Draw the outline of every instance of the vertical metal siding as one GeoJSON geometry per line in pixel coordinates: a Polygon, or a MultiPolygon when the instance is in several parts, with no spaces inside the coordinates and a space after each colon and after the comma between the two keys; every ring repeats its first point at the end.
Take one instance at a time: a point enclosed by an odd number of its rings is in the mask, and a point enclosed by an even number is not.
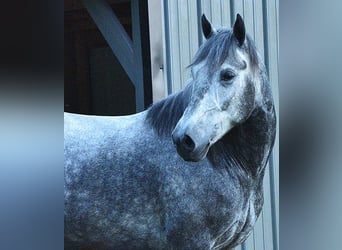
{"type": "MultiPolygon", "coordinates": [[[[279,119],[279,100],[278,77],[279,48],[279,30],[278,20],[279,15],[278,8],[278,0],[275,1],[265,0],[263,0],[264,26],[267,32],[264,33],[264,38],[266,46],[264,47],[265,53],[265,59],[267,67],[272,88],[273,94],[275,100],[275,104],[276,112],[278,115],[278,121],[279,119]]],[[[274,249],[279,249],[279,194],[279,136],[277,135],[273,152],[271,156],[269,170],[271,186],[270,192],[271,200],[272,223],[274,230],[272,231],[273,235],[273,243],[274,249]]],[[[277,131],[279,131],[279,123],[277,123],[277,131]]]]}
{"type": "MultiPolygon", "coordinates": [[[[201,31],[200,16],[203,12],[215,27],[221,26],[230,27],[235,20],[236,14],[239,13],[243,16],[246,26],[246,30],[253,38],[260,53],[263,57],[267,68],[272,88],[278,120],[279,120],[278,71],[279,44],[278,39],[279,35],[278,26],[278,10],[279,4],[278,0],[196,0],[164,0],[164,26],[165,40],[166,66],[169,94],[176,92],[183,88],[189,76],[189,72],[186,68],[190,63],[199,46],[204,40],[201,31]]],[[[263,250],[279,250],[279,195],[279,140],[277,135],[273,152],[266,170],[264,181],[264,207],[252,233],[245,243],[234,249],[263,250]]],[[[277,132],[279,127],[277,124],[277,132]]]]}

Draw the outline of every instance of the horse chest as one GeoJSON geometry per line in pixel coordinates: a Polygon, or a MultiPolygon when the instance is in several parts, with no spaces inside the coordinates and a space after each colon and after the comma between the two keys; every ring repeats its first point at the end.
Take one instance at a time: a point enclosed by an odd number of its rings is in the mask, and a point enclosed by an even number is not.
{"type": "Polygon", "coordinates": [[[240,211],[230,214],[234,217],[234,221],[230,221],[229,223],[222,223],[221,230],[214,238],[211,242],[211,249],[232,248],[242,243],[248,237],[252,230],[256,220],[261,210],[262,206],[262,200],[256,199],[254,193],[252,193],[240,211]]]}

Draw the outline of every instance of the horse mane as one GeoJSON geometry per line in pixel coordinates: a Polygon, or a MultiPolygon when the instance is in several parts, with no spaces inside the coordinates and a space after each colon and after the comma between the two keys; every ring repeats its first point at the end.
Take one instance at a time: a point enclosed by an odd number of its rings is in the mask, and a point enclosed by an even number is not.
{"type": "Polygon", "coordinates": [[[161,100],[150,107],[147,112],[146,120],[150,125],[158,134],[159,136],[166,135],[170,135],[183,114],[189,102],[189,96],[188,91],[190,82],[183,90],[179,92],[169,96],[166,98],[161,100]]]}

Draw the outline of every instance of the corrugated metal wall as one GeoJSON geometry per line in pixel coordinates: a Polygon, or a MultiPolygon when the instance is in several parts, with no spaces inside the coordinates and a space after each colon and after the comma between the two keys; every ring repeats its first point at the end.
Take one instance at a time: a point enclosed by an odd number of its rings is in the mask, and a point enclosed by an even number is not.
{"type": "MultiPolygon", "coordinates": [[[[185,84],[189,77],[189,73],[186,67],[190,62],[204,38],[201,33],[200,25],[200,17],[203,12],[215,27],[223,26],[230,27],[235,20],[236,13],[241,13],[245,22],[247,31],[254,39],[261,55],[263,55],[268,72],[273,91],[277,114],[279,119],[278,72],[279,40],[278,26],[279,14],[278,15],[279,4],[279,0],[167,0],[163,0],[164,26],[164,52],[166,75],[166,80],[169,94],[180,90],[185,84]]],[[[279,249],[278,230],[279,224],[279,141],[277,136],[274,149],[264,179],[264,194],[265,200],[263,210],[256,224],[253,232],[246,242],[235,249],[261,250],[266,249],[266,250],[279,249]]]]}

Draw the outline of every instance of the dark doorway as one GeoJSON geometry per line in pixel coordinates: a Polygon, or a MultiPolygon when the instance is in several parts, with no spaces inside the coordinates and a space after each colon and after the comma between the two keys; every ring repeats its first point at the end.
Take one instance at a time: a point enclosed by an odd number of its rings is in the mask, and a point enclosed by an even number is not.
{"type": "MultiPolygon", "coordinates": [[[[68,112],[85,114],[108,115],[122,115],[136,113],[136,95],[134,85],[128,76],[90,15],[81,0],[64,0],[64,72],[65,87],[64,94],[65,98],[64,105],[64,110],[68,112]]],[[[129,37],[132,39],[132,28],[131,1],[127,0],[107,0],[108,4],[115,14],[124,28],[129,37]]],[[[149,85],[148,74],[144,78],[144,89],[146,85],[147,91],[145,89],[146,106],[152,102],[152,98],[149,97],[149,85]]],[[[144,62],[150,62],[149,54],[144,53],[144,62]]],[[[141,26],[148,25],[148,21],[140,20],[141,26]]],[[[141,39],[149,39],[146,35],[141,39]]],[[[144,67],[148,70],[148,63],[144,67]]]]}

